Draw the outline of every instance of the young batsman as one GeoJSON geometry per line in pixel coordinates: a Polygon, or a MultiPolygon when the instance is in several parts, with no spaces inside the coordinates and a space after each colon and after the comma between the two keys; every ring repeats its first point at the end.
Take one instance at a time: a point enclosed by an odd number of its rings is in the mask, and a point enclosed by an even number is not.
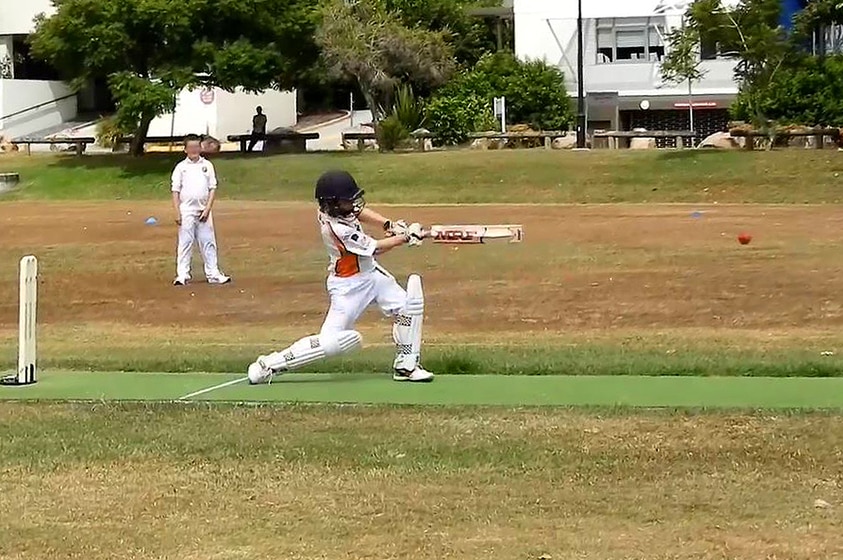
{"type": "Polygon", "coordinates": [[[370,305],[376,304],[385,315],[394,317],[393,336],[396,347],[393,379],[397,381],[424,382],[432,381],[434,375],[421,367],[420,358],[424,302],[420,276],[414,274],[409,276],[406,292],[397,282],[394,277],[377,263],[375,257],[402,245],[419,245],[428,234],[417,222],[408,226],[402,221],[392,222],[374,211],[365,208],[364,192],[349,173],[342,171],[328,171],[318,179],[315,194],[319,207],[317,216],[322,238],[330,260],[326,287],[330,297],[330,306],[319,334],[305,337],[283,350],[260,357],[248,367],[249,382],[253,384],[269,381],[276,374],[292,370],[321,359],[347,352],[361,345],[361,334],[354,329],[356,321],[370,305]],[[360,222],[381,228],[387,236],[377,241],[363,231],[360,222]]]}
{"type": "Polygon", "coordinates": [[[192,134],[185,139],[184,146],[186,158],[176,165],[172,174],[172,199],[178,225],[177,268],[176,277],[173,284],[177,286],[184,286],[191,280],[190,272],[194,241],[198,242],[204,265],[205,276],[208,282],[214,284],[226,284],[232,280],[219,270],[216,242],[212,212],[217,186],[217,181],[213,164],[202,156],[200,138],[192,134]]]}

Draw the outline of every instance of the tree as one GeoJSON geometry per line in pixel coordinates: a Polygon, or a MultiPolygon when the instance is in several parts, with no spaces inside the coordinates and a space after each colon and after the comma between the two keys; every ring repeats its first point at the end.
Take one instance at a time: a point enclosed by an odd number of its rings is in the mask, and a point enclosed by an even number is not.
{"type": "Polygon", "coordinates": [[[688,21],[699,30],[701,41],[720,45],[720,52],[733,52],[740,58],[735,70],[735,76],[739,84],[742,101],[756,125],[767,126],[767,120],[763,110],[763,99],[766,91],[775,78],[778,71],[794,51],[779,23],[780,11],[780,0],[742,0],[733,10],[725,9],[720,0],[696,0],[689,8],[687,15],[688,21]]]}
{"type": "Polygon", "coordinates": [[[488,21],[469,15],[469,8],[481,6],[485,7],[500,6],[500,0],[381,0],[388,11],[398,14],[403,24],[408,27],[418,27],[434,31],[445,32],[447,42],[452,46],[455,58],[458,63],[467,67],[473,66],[484,55],[496,52],[497,47],[495,33],[488,21]]]}
{"type": "Polygon", "coordinates": [[[700,52],[701,39],[698,26],[694,22],[689,22],[667,34],[668,52],[661,66],[661,75],[665,81],[675,84],[687,83],[688,89],[689,116],[690,130],[695,130],[693,103],[693,83],[699,81],[705,75],[705,71],[700,68],[701,63],[700,52]]]}
{"type": "Polygon", "coordinates": [[[173,108],[175,95],[186,87],[218,87],[228,91],[240,87],[255,93],[269,88],[292,89],[317,58],[313,37],[317,14],[308,0],[263,0],[210,2],[203,0],[52,0],[57,12],[52,17],[36,17],[36,30],[31,39],[33,54],[51,63],[77,88],[92,78],[106,77],[117,107],[116,119],[121,129],[133,132],[132,153],[140,156],[151,121],[157,116],[173,108]]]}
{"type": "Polygon", "coordinates": [[[352,79],[357,83],[376,122],[381,120],[387,107],[391,105],[392,96],[398,84],[409,83],[417,90],[426,91],[444,84],[451,75],[455,67],[452,48],[447,44],[445,32],[431,31],[422,27],[408,27],[403,24],[399,15],[388,10],[380,0],[328,0],[322,10],[322,21],[315,36],[321,49],[324,62],[334,77],[352,79]]]}

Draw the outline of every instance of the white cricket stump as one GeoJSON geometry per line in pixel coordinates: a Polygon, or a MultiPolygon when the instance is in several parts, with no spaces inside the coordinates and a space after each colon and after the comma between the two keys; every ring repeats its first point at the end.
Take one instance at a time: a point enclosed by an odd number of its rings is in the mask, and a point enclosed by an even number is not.
{"type": "Polygon", "coordinates": [[[19,297],[19,333],[18,366],[17,374],[8,376],[0,380],[0,384],[7,385],[27,385],[36,383],[36,324],[38,263],[35,256],[29,255],[22,258],[20,262],[19,297]]]}

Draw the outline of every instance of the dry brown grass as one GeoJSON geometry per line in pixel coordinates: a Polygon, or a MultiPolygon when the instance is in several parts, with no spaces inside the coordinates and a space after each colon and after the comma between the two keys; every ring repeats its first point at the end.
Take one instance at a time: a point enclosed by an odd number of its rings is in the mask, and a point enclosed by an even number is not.
{"type": "MultiPolygon", "coordinates": [[[[527,233],[525,244],[466,248],[431,246],[389,254],[381,260],[401,279],[413,270],[423,273],[427,298],[426,340],[434,347],[538,348],[611,347],[658,352],[695,351],[806,352],[814,357],[841,348],[843,312],[839,239],[843,224],[836,207],[709,206],[700,219],[691,218],[692,206],[620,205],[616,206],[515,206],[388,208],[388,214],[435,222],[522,222],[527,233]],[[756,235],[751,246],[739,246],[734,237],[744,229],[756,235]]],[[[39,256],[43,273],[39,308],[45,364],[62,366],[121,367],[148,369],[174,367],[213,367],[238,369],[255,354],[317,330],[325,311],[324,258],[309,205],[222,201],[216,214],[223,264],[236,283],[221,287],[198,283],[185,290],[171,287],[175,229],[165,221],[170,209],[158,202],[67,203],[11,203],[0,205],[0,221],[6,225],[0,260],[0,339],[12,344],[16,333],[16,262],[20,255],[31,252],[39,256]],[[158,215],[162,224],[151,228],[142,224],[147,215],[158,215]]],[[[389,325],[373,311],[359,324],[370,348],[389,345],[389,325]]],[[[9,365],[14,358],[12,350],[2,357],[9,365]]]]}
{"type": "Polygon", "coordinates": [[[830,558],[843,551],[840,435],[843,431],[842,418],[822,415],[792,416],[590,412],[482,409],[469,410],[369,408],[208,408],[6,405],[0,412],[4,450],[0,464],[0,558],[269,558],[536,558],[549,553],[554,559],[697,558],[830,558]],[[830,502],[832,509],[814,508],[816,498],[830,502]]]}

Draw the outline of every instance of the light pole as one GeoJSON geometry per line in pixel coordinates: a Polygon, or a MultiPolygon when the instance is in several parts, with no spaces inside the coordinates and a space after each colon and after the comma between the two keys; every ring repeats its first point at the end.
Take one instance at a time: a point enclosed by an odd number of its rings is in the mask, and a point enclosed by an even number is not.
{"type": "Polygon", "coordinates": [[[582,0],[578,0],[577,36],[578,42],[578,58],[577,63],[578,79],[577,126],[576,124],[577,138],[577,149],[584,149],[586,146],[586,120],[585,109],[584,86],[584,71],[583,62],[584,58],[583,47],[583,29],[582,6],[582,0]]]}

